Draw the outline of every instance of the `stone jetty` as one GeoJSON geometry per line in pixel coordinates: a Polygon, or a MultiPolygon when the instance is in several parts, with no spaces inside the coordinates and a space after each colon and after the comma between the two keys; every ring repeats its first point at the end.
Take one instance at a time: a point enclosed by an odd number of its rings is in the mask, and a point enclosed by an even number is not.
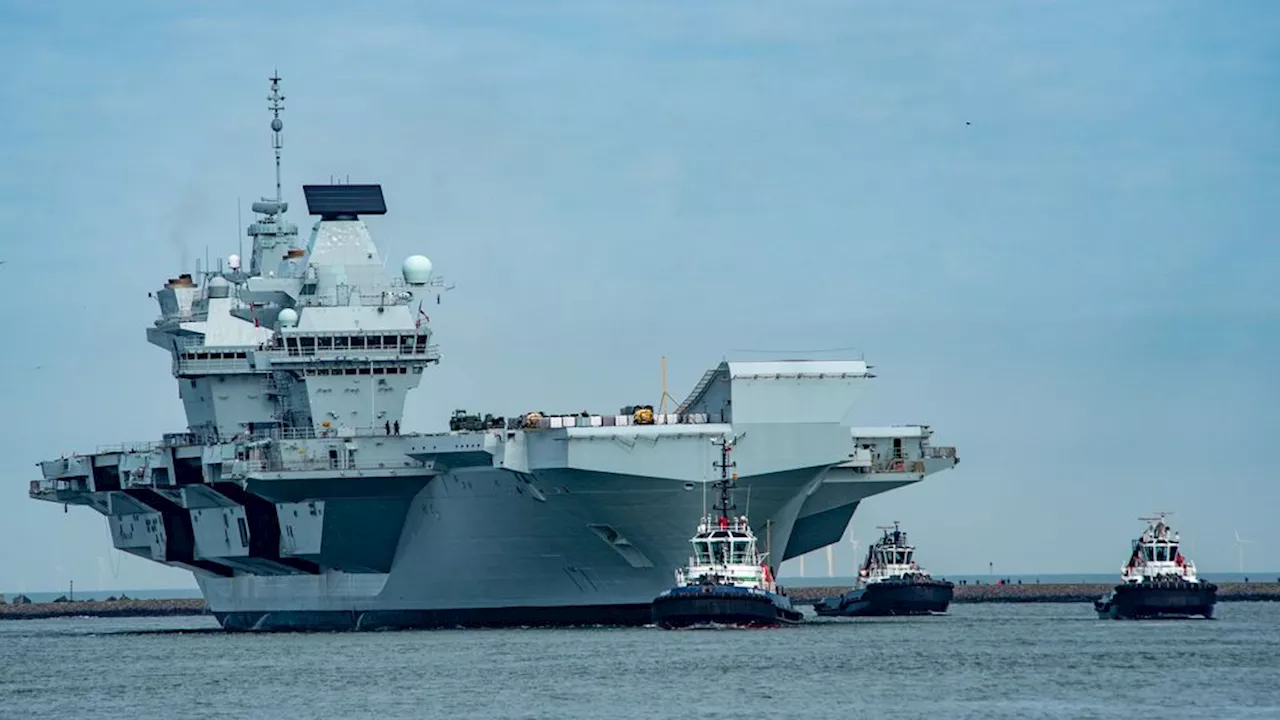
{"type": "Polygon", "coordinates": [[[144,617],[200,615],[208,613],[204,599],[151,599],[145,600],[125,599],[123,600],[76,601],[12,604],[0,604],[0,620],[11,619],[38,619],[64,617],[144,617]]]}
{"type": "MultiPolygon", "coordinates": [[[[1066,603],[1091,602],[1108,592],[1116,584],[1027,584],[968,584],[955,586],[953,603],[1066,603]]],[[[1280,583],[1219,583],[1218,601],[1280,601],[1280,583]]],[[[847,587],[802,587],[804,588],[785,588],[793,603],[808,605],[823,597],[836,596],[851,589],[847,587]]]]}

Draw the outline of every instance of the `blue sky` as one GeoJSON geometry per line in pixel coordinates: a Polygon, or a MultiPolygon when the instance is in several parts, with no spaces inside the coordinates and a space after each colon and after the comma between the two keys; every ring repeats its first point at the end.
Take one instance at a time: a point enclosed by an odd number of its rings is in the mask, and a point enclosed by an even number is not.
{"type": "MultiPolygon", "coordinates": [[[[454,407],[509,415],[535,406],[606,409],[657,398],[662,354],[677,398],[721,357],[777,358],[792,350],[858,347],[880,374],[850,419],[857,424],[929,423],[963,458],[957,469],[865,503],[854,522],[860,540],[888,520],[902,520],[936,572],[1110,572],[1120,567],[1140,514],[1171,509],[1202,570],[1235,570],[1234,530],[1248,539],[1247,568],[1280,570],[1280,539],[1269,533],[1280,499],[1273,455],[1280,420],[1280,245],[1275,232],[1280,186],[1280,10],[1273,2],[706,2],[386,3],[376,12],[316,3],[41,3],[0,1],[0,260],[4,342],[0,347],[0,392],[10,419],[0,440],[0,590],[189,586],[187,575],[113,552],[102,517],[25,499],[36,460],[119,441],[150,439],[185,425],[166,354],[144,342],[156,308],[146,294],[208,252],[214,258],[237,251],[236,203],[273,191],[265,78],[277,67],[285,80],[285,194],[300,208],[300,185],[336,176],[385,184],[390,214],[371,223],[392,261],[422,251],[458,286],[432,314],[445,359],[410,399],[407,427],[440,430],[454,407]]],[[[836,562],[853,565],[844,543],[836,562]]]]}

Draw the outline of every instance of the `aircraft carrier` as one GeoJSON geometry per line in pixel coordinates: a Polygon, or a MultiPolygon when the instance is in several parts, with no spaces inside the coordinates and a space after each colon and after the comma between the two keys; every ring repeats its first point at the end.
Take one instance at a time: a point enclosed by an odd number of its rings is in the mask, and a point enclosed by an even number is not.
{"type": "Polygon", "coordinates": [[[723,362],[710,369],[672,413],[646,405],[604,414],[527,412],[508,418],[455,413],[447,433],[417,433],[401,427],[406,396],[441,358],[424,305],[434,307],[446,286],[422,254],[405,259],[398,277],[388,273],[365,219],[388,212],[380,185],[304,185],[308,213],[317,218],[305,243],[287,217],[280,182],[283,99],[279,77],[272,77],[269,98],[276,168],[276,196],[253,203],[252,254],[245,269],[234,254],[224,264],[171,278],[155,294],[161,315],[147,331],[147,340],[169,353],[189,427],[155,441],[122,445],[40,462],[43,478],[30,482],[30,498],[87,507],[106,515],[116,549],[193,572],[213,615],[228,630],[332,629],[569,624],[647,624],[652,598],[668,586],[687,555],[688,531],[703,513],[704,485],[715,481],[716,439],[734,438],[738,495],[751,504],[752,525],[778,563],[838,541],[863,498],[914,482],[957,463],[954,448],[932,446],[928,426],[855,429],[843,422],[864,383],[874,377],[864,361],[723,362]]]}

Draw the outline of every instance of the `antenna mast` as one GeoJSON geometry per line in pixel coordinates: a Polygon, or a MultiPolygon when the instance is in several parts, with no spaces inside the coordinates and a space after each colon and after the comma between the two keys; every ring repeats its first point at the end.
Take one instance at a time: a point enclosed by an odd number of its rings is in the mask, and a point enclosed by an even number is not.
{"type": "Polygon", "coordinates": [[[720,480],[714,484],[719,491],[719,504],[712,507],[720,512],[720,524],[722,528],[729,524],[729,518],[728,511],[737,508],[732,502],[731,486],[737,479],[736,470],[730,474],[730,469],[736,467],[736,462],[731,460],[731,452],[735,439],[721,438],[711,441],[721,447],[721,460],[713,465],[722,471],[720,480]]]}
{"type": "Polygon", "coordinates": [[[273,118],[271,122],[272,136],[272,144],[275,155],[276,187],[276,201],[282,200],[281,179],[281,152],[283,145],[282,132],[283,124],[279,116],[280,111],[284,109],[283,103],[285,96],[280,93],[279,83],[281,79],[276,71],[270,79],[271,85],[271,93],[268,97],[269,107],[273,114],[273,118]]]}

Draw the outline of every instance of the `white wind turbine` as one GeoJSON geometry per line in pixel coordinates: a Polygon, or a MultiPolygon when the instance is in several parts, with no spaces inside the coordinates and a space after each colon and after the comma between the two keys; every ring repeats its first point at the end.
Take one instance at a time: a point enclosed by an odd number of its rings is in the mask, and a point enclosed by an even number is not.
{"type": "Polygon", "coordinates": [[[860,567],[860,563],[857,552],[858,542],[854,531],[852,525],[849,526],[849,537],[855,570],[854,575],[857,576],[857,569],[860,567]]]}
{"type": "MultiPolygon", "coordinates": [[[[836,543],[826,546],[827,574],[828,578],[834,577],[834,548],[836,543]]],[[[855,563],[856,561],[856,540],[853,540],[852,522],[847,526],[847,530],[854,545],[855,551],[855,563]]]]}
{"type": "Polygon", "coordinates": [[[1234,531],[1235,537],[1235,544],[1238,556],[1239,571],[1242,575],[1245,571],[1244,566],[1244,545],[1254,542],[1251,540],[1246,540],[1241,538],[1237,530],[1234,531]]]}

